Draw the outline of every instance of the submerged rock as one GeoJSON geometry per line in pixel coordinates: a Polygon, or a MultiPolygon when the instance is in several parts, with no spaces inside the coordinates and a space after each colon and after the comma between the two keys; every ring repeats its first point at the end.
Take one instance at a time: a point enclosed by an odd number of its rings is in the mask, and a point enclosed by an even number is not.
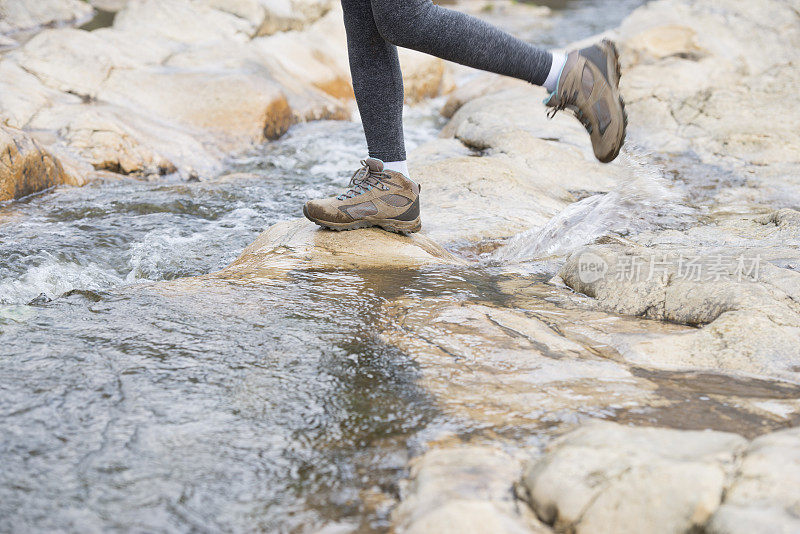
{"type": "Polygon", "coordinates": [[[0,201],[15,199],[38,192],[53,186],[62,184],[83,185],[82,179],[71,175],[66,172],[57,158],[40,146],[37,142],[20,130],[0,125],[0,201]]]}

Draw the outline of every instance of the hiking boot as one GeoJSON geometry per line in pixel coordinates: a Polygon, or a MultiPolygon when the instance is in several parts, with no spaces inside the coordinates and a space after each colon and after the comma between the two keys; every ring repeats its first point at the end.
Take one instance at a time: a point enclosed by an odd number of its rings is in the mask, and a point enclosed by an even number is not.
{"type": "Polygon", "coordinates": [[[617,46],[613,41],[604,38],[601,42],[586,48],[579,50],[579,54],[595,64],[601,71],[605,77],[614,87],[618,89],[621,76],[621,71],[617,46]]]}
{"type": "Polygon", "coordinates": [[[401,173],[384,169],[382,161],[371,157],[360,163],[364,166],[353,174],[348,191],[336,197],[308,201],[303,208],[304,215],[313,222],[323,227],[339,231],[377,226],[391,232],[404,233],[418,232],[421,228],[419,195],[420,187],[401,173]]]}
{"type": "Polygon", "coordinates": [[[544,103],[552,109],[548,115],[551,119],[559,110],[570,109],[582,123],[590,135],[595,155],[600,162],[607,163],[613,161],[618,155],[625,141],[627,118],[623,101],[618,88],[620,73],[617,51],[615,45],[610,41],[606,40],[599,44],[582,50],[569,53],[565,64],[558,81],[557,88],[544,103]]]}

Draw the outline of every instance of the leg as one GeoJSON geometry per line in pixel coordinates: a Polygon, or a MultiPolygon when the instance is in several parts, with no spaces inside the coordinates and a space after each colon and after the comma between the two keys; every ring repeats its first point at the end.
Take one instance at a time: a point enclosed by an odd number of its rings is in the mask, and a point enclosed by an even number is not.
{"type": "Polygon", "coordinates": [[[406,159],[402,120],[404,92],[402,76],[396,47],[384,39],[379,32],[373,16],[370,0],[342,0],[348,45],[349,60],[354,91],[366,136],[370,157],[388,161],[402,161],[406,159]]]}
{"type": "Polygon", "coordinates": [[[521,79],[536,85],[544,85],[549,73],[554,58],[548,51],[534,47],[487,23],[469,15],[437,6],[430,0],[371,0],[372,8],[377,29],[385,40],[398,46],[412,49],[475,68],[521,79]]]}

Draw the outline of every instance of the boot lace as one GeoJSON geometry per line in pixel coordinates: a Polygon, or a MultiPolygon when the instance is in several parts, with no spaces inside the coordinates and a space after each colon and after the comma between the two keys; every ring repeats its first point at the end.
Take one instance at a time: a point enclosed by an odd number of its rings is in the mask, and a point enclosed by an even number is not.
{"type": "Polygon", "coordinates": [[[362,159],[361,163],[362,167],[356,171],[351,178],[349,184],[349,189],[344,193],[337,197],[338,200],[343,201],[362,194],[371,190],[376,187],[385,191],[390,189],[381,180],[389,176],[385,173],[372,171],[366,161],[362,159]]]}
{"type": "Polygon", "coordinates": [[[558,112],[567,109],[571,111],[582,124],[589,134],[591,134],[593,130],[590,119],[578,108],[576,104],[578,95],[578,90],[576,90],[572,93],[564,96],[555,107],[551,108],[547,113],[547,117],[552,120],[558,112]]]}

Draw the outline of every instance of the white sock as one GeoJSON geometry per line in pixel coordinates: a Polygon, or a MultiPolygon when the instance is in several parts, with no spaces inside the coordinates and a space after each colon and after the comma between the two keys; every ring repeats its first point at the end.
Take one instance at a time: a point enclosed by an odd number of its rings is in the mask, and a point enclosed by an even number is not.
{"type": "Polygon", "coordinates": [[[406,160],[402,160],[404,161],[384,162],[384,169],[396,172],[402,173],[405,177],[410,179],[410,175],[406,160]]]}
{"type": "Polygon", "coordinates": [[[543,86],[551,93],[556,91],[559,77],[568,57],[563,52],[552,52],[553,60],[549,74],[543,86]]]}

